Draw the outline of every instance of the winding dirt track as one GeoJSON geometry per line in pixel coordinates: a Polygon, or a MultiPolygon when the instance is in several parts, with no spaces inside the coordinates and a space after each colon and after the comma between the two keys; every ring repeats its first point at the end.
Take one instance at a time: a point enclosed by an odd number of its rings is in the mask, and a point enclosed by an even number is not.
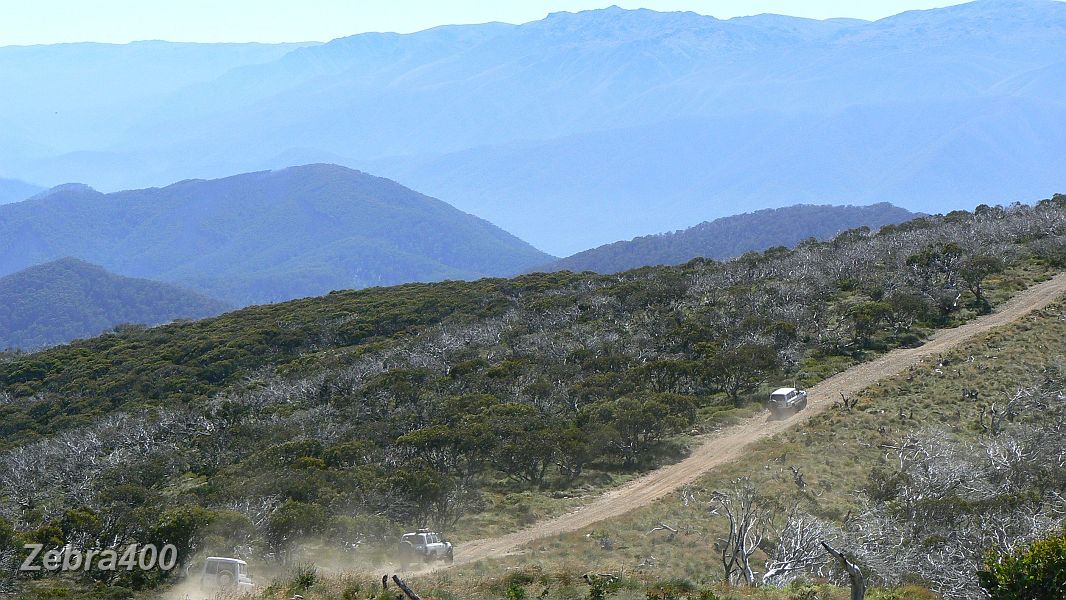
{"type": "MultiPolygon", "coordinates": [[[[946,352],[977,335],[1019,319],[1054,302],[1066,293],[1066,272],[1017,294],[995,312],[958,327],[938,331],[920,347],[895,350],[875,360],[855,366],[828,379],[809,389],[809,404],[806,410],[786,420],[769,422],[765,415],[757,416],[714,433],[698,437],[698,445],[688,457],[678,463],[658,469],[602,495],[587,505],[572,512],[542,521],[524,529],[498,537],[475,540],[457,545],[454,565],[469,564],[483,559],[505,556],[534,541],[578,530],[651,504],[683,486],[689,484],[716,467],[738,459],[755,443],[797,426],[830,408],[840,393],[852,395],[880,380],[900,373],[924,358],[946,352]]],[[[422,572],[448,567],[439,566],[422,572]]]]}

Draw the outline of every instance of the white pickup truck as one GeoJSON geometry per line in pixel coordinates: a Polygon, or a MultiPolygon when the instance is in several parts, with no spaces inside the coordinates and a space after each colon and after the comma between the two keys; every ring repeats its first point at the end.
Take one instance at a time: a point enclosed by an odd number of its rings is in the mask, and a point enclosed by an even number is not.
{"type": "Polygon", "coordinates": [[[255,591],[255,586],[249,576],[247,563],[240,559],[224,557],[208,557],[205,562],[200,577],[200,589],[213,591],[218,590],[242,593],[250,593],[255,591]]]}
{"type": "Polygon", "coordinates": [[[784,387],[776,390],[770,395],[769,407],[773,418],[782,419],[787,418],[795,414],[804,409],[807,405],[807,391],[789,387],[784,387]]]}
{"type": "Polygon", "coordinates": [[[420,529],[414,533],[407,533],[401,536],[399,552],[399,561],[403,569],[407,564],[418,562],[429,562],[440,560],[451,563],[454,557],[452,544],[446,541],[437,533],[432,532],[427,529],[420,529]]]}

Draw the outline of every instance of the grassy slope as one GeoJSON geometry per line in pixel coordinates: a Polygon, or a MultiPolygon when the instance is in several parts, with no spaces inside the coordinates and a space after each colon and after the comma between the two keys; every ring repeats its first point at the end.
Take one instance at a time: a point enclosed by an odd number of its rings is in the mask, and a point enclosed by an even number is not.
{"type": "MultiPolygon", "coordinates": [[[[460,541],[500,535],[587,504],[606,490],[622,485],[642,472],[625,475],[597,471],[594,465],[573,487],[565,490],[528,490],[509,492],[506,487],[487,490],[486,506],[483,511],[464,517],[451,534],[452,539],[460,541]]],[[[987,293],[992,304],[997,306],[1006,301],[1017,292],[1047,279],[1050,273],[1045,265],[1027,262],[989,280],[987,293]]],[[[858,363],[876,358],[879,354],[870,351],[863,359],[841,356],[809,358],[805,361],[800,382],[806,388],[858,363]]],[[[698,428],[704,431],[730,425],[764,410],[762,404],[750,403],[738,408],[726,403],[702,408],[698,428]]],[[[673,438],[678,447],[684,447],[691,439],[687,434],[673,438]]],[[[761,386],[764,396],[777,386],[777,382],[768,382],[761,386]]],[[[974,314],[964,310],[958,317],[959,324],[973,318],[974,314]]],[[[673,462],[675,457],[663,457],[663,462],[673,462]]],[[[933,332],[928,329],[923,336],[933,332]]]]}
{"type": "MultiPolygon", "coordinates": [[[[879,426],[889,422],[888,437],[931,424],[917,409],[914,420],[898,421],[898,410],[928,404],[932,415],[945,422],[973,423],[980,406],[961,402],[961,387],[986,387],[997,399],[1027,380],[1049,355],[1063,354],[1062,340],[1066,338],[1066,320],[1053,316],[1031,319],[986,337],[994,343],[973,342],[951,354],[952,368],[942,380],[930,377],[935,365],[925,365],[912,383],[901,377],[871,388],[852,416],[829,413],[788,434],[757,446],[745,461],[711,474],[695,487],[698,496],[724,486],[740,475],[750,475],[765,494],[785,498],[796,495],[789,466],[802,468],[811,495],[803,506],[811,512],[839,519],[857,502],[854,492],[864,483],[869,466],[882,460],[876,444],[879,426]],[[970,355],[990,357],[985,362],[961,363],[970,355]],[[956,405],[964,411],[961,421],[955,418],[956,405]]],[[[537,545],[534,551],[522,555],[413,579],[426,598],[504,598],[512,580],[530,574],[553,590],[548,598],[583,598],[589,589],[580,576],[588,572],[625,572],[629,578],[617,598],[644,598],[645,585],[678,578],[704,586],[718,580],[718,567],[708,540],[718,538],[724,523],[707,517],[706,500],[682,508],[677,496],[623,518],[537,545]],[[686,524],[674,541],[646,533],[662,521],[674,526],[686,524]],[[635,567],[649,555],[657,560],[655,569],[640,571],[635,567]],[[597,540],[605,533],[612,538],[614,550],[602,551],[597,540]]],[[[456,541],[503,533],[584,504],[606,489],[621,484],[632,476],[593,472],[578,487],[563,491],[508,491],[506,487],[487,490],[486,509],[461,521],[452,536],[456,541]]],[[[453,310],[494,313],[492,305],[482,305],[453,287],[431,297],[439,302],[391,304],[400,298],[426,300],[419,292],[436,286],[415,285],[334,294],[293,327],[310,326],[316,318],[358,298],[367,308],[385,300],[398,315],[418,314],[430,322],[453,310]]],[[[988,297],[996,306],[1016,292],[1049,277],[1050,271],[1041,263],[1025,262],[988,281],[988,297]]],[[[371,579],[356,576],[325,579],[311,589],[301,592],[307,600],[342,598],[345,590],[361,588],[360,598],[367,597],[371,579]]],[[[149,330],[148,334],[208,339],[229,329],[218,319],[149,330]],[[205,328],[191,336],[186,327],[205,328]]],[[[805,366],[807,385],[855,364],[854,358],[805,366]]],[[[246,320],[268,322],[306,301],[245,309],[246,320]]],[[[741,418],[759,407],[751,405],[703,416],[704,427],[741,418]]],[[[296,352],[274,355],[279,369],[298,368],[308,357],[294,360],[296,352]]],[[[282,583],[266,590],[265,598],[291,598],[293,592],[283,576],[282,583]]],[[[485,280],[472,286],[544,285],[542,281],[485,280]]],[[[83,381],[75,372],[50,381],[48,387],[83,381]]],[[[355,320],[351,333],[366,335],[365,323],[355,320]]],[[[841,590],[830,590],[820,598],[847,598],[841,590]]],[[[99,338],[80,343],[112,345],[119,341],[99,338]]],[[[545,586],[533,583],[527,593],[538,595],[545,586]]],[[[970,314],[958,314],[958,322],[974,317],[970,314]]],[[[410,327],[403,316],[394,325],[410,327]]],[[[128,350],[144,349],[144,340],[128,350]]],[[[567,282],[573,275],[555,274],[567,282]]],[[[395,333],[380,331],[387,338],[395,333]]]]}
{"type": "MultiPolygon", "coordinates": [[[[857,490],[863,486],[870,469],[885,462],[879,445],[933,427],[964,439],[975,436],[981,408],[1040,378],[1042,370],[1066,355],[1066,299],[1011,326],[979,337],[952,352],[866,390],[854,412],[833,411],[817,417],[802,427],[756,446],[745,460],[711,473],[691,489],[697,499],[685,507],[677,495],[625,517],[549,541],[542,541],[521,555],[410,579],[425,598],[503,598],[513,583],[531,581],[524,586],[529,597],[548,589],[547,598],[584,598],[589,589],[580,577],[583,573],[622,572],[626,576],[616,598],[645,598],[645,586],[668,581],[685,581],[714,588],[720,575],[710,541],[722,535],[724,522],[706,511],[708,492],[726,487],[735,477],[750,476],[765,495],[779,498],[783,505],[797,500],[806,510],[838,521],[858,504],[857,490]],[[647,533],[661,521],[681,529],[672,541],[661,533],[647,533]],[[792,482],[790,467],[800,468],[809,486],[801,493],[792,482]],[[963,399],[962,389],[982,389],[980,401],[963,399]],[[657,560],[654,568],[638,568],[639,562],[652,555],[657,560]],[[598,539],[609,534],[614,549],[602,550],[598,539]]],[[[515,505],[525,501],[550,514],[574,505],[574,499],[527,495],[504,496],[467,531],[504,529],[515,522],[515,505]]],[[[310,590],[298,590],[306,599],[371,598],[374,578],[345,576],[320,579],[310,590]]],[[[715,587],[721,598],[810,598],[803,589],[725,591],[715,587]]],[[[900,590],[872,590],[870,598],[932,598],[923,588],[911,587],[900,590]]],[[[294,592],[288,577],[281,577],[262,596],[266,598],[290,598],[294,592]]],[[[819,585],[818,598],[847,598],[846,590],[819,585]]],[[[999,301],[1010,295],[1005,285],[993,291],[999,301]]],[[[1028,273],[1036,281],[1042,273],[1028,273]]],[[[761,566],[761,555],[753,564],[761,566]]]]}
{"type": "MultiPolygon", "coordinates": [[[[580,575],[587,572],[623,572],[646,583],[681,578],[700,584],[712,584],[720,575],[709,541],[723,533],[724,520],[708,515],[705,499],[709,491],[725,488],[734,477],[750,476],[764,493],[784,501],[799,500],[806,509],[839,521],[858,504],[855,491],[865,483],[870,468],[885,463],[881,443],[890,443],[910,433],[933,427],[965,439],[976,435],[979,410],[994,401],[1001,401],[1015,389],[1038,380],[1043,367],[1056,363],[1066,352],[1066,300],[1015,324],[983,336],[945,355],[939,363],[930,362],[866,390],[853,414],[835,410],[815,418],[809,424],[757,446],[746,459],[706,476],[693,490],[698,500],[684,507],[678,495],[621,519],[539,544],[523,555],[416,579],[419,588],[430,592],[429,597],[498,598],[502,580],[517,571],[546,574],[554,591],[550,596],[563,598],[584,593],[580,575]],[[660,521],[682,529],[672,541],[661,533],[648,534],[660,521]],[[806,492],[799,492],[792,481],[791,466],[801,469],[808,483],[806,492]],[[962,389],[982,389],[979,401],[963,399],[962,389]],[[597,540],[607,533],[615,544],[612,551],[603,550],[597,540]],[[657,560],[654,569],[639,570],[636,565],[651,555],[657,560]]],[[[532,584],[529,593],[538,594],[545,586],[532,584]]],[[[920,590],[911,590],[906,597],[922,597],[920,590]]],[[[830,595],[845,597],[839,589],[830,595]]],[[[644,597],[634,590],[631,597],[644,597]]]]}

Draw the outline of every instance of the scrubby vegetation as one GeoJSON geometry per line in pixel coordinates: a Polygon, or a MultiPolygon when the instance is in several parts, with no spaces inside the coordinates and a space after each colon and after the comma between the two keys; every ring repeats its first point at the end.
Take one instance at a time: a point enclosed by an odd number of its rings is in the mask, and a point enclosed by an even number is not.
{"type": "Polygon", "coordinates": [[[828,541],[858,563],[868,580],[868,598],[982,598],[981,587],[1002,598],[1059,598],[1045,593],[1061,583],[1061,520],[1066,519],[1064,454],[1066,450],[1066,303],[1060,302],[1011,326],[1000,329],[870,388],[859,397],[781,436],[758,444],[746,458],[719,470],[656,505],[573,534],[536,543],[523,555],[417,579],[419,589],[466,598],[497,598],[491,586],[514,573],[539,574],[525,589],[532,597],[551,586],[548,598],[580,597],[582,585],[566,593],[559,581],[578,581],[582,573],[603,573],[620,579],[611,598],[638,598],[662,581],[683,581],[696,591],[681,597],[711,592],[722,598],[848,598],[847,578],[817,543],[828,541]],[[730,529],[723,502],[736,508],[738,492],[752,499],[760,539],[749,560],[757,587],[726,588],[723,555],[730,529]]]}
{"type": "MultiPolygon", "coordinates": [[[[176,544],[185,558],[207,551],[290,565],[301,563],[306,546],[366,562],[382,555],[399,529],[428,523],[461,538],[483,533],[485,508],[512,494],[562,498],[615,482],[684,452],[684,435],[758,408],[751,395],[767,382],[796,381],[805,385],[892,347],[918,343],[930,330],[970,319],[1066,264],[1066,196],[1028,207],[982,208],[883,228],[849,231],[832,240],[750,254],[726,263],[698,260],[679,267],[648,268],[616,275],[534,274],[513,279],[372,289],[244,310],[199,322],[122,332],[31,355],[12,355],[0,362],[0,514],[11,539],[107,546],[135,541],[176,544]]],[[[85,574],[133,589],[150,588],[166,578],[160,573],[139,574],[85,574]]],[[[502,521],[509,528],[530,515],[512,514],[502,521]]]]}
{"type": "Polygon", "coordinates": [[[1061,532],[1036,541],[1027,547],[1018,549],[1012,553],[992,551],[986,560],[985,569],[979,573],[981,584],[993,600],[1050,600],[1066,596],[1066,528],[1061,532]]]}

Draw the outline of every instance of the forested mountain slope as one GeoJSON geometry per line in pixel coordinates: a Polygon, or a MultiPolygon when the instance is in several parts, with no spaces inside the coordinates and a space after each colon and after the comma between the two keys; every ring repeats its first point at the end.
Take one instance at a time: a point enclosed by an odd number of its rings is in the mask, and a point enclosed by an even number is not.
{"type": "Polygon", "coordinates": [[[75,339],[96,336],[118,325],[155,325],[179,319],[194,319],[219,314],[227,308],[225,304],[181,288],[152,281],[117,276],[97,266],[75,259],[67,258],[40,265],[0,278],[0,349],[34,349],[68,342],[75,339]]]}
{"type": "Polygon", "coordinates": [[[768,209],[718,219],[675,232],[640,237],[587,250],[549,264],[542,270],[592,271],[602,273],[611,273],[645,266],[681,264],[698,257],[720,260],[739,256],[750,251],[762,251],[775,246],[790,247],[808,238],[828,239],[846,230],[865,226],[875,231],[883,225],[899,223],[914,218],[915,214],[887,203],[880,203],[869,206],[823,206],[799,205],[777,209],[768,209]]]}
{"type": "Polygon", "coordinates": [[[115,273],[179,284],[239,306],[327,293],[332,290],[445,279],[469,279],[491,275],[509,275],[541,264],[551,258],[489,223],[390,181],[334,165],[311,165],[280,170],[245,174],[212,181],[190,180],[159,188],[103,194],[85,186],[62,186],[26,202],[0,207],[0,275],[69,255],[97,264],[115,273]]]}
{"type": "MultiPolygon", "coordinates": [[[[0,514],[25,538],[45,529],[85,540],[168,540],[192,554],[202,551],[227,554],[250,547],[258,561],[286,561],[302,543],[343,552],[344,562],[368,560],[393,544],[397,530],[425,523],[468,537],[490,495],[582,488],[678,457],[678,435],[759,410],[760,391],[784,381],[807,385],[894,347],[916,344],[933,329],[963,322],[1066,265],[1066,196],[1032,206],[986,207],[884,227],[876,235],[862,230],[723,263],[700,259],[682,266],[646,268],[610,276],[564,273],[371,289],[242,310],[211,319],[110,335],[0,362],[0,514]],[[71,510],[92,518],[72,522],[71,510]]],[[[165,576],[100,575],[114,582],[149,586],[165,576]]]]}

